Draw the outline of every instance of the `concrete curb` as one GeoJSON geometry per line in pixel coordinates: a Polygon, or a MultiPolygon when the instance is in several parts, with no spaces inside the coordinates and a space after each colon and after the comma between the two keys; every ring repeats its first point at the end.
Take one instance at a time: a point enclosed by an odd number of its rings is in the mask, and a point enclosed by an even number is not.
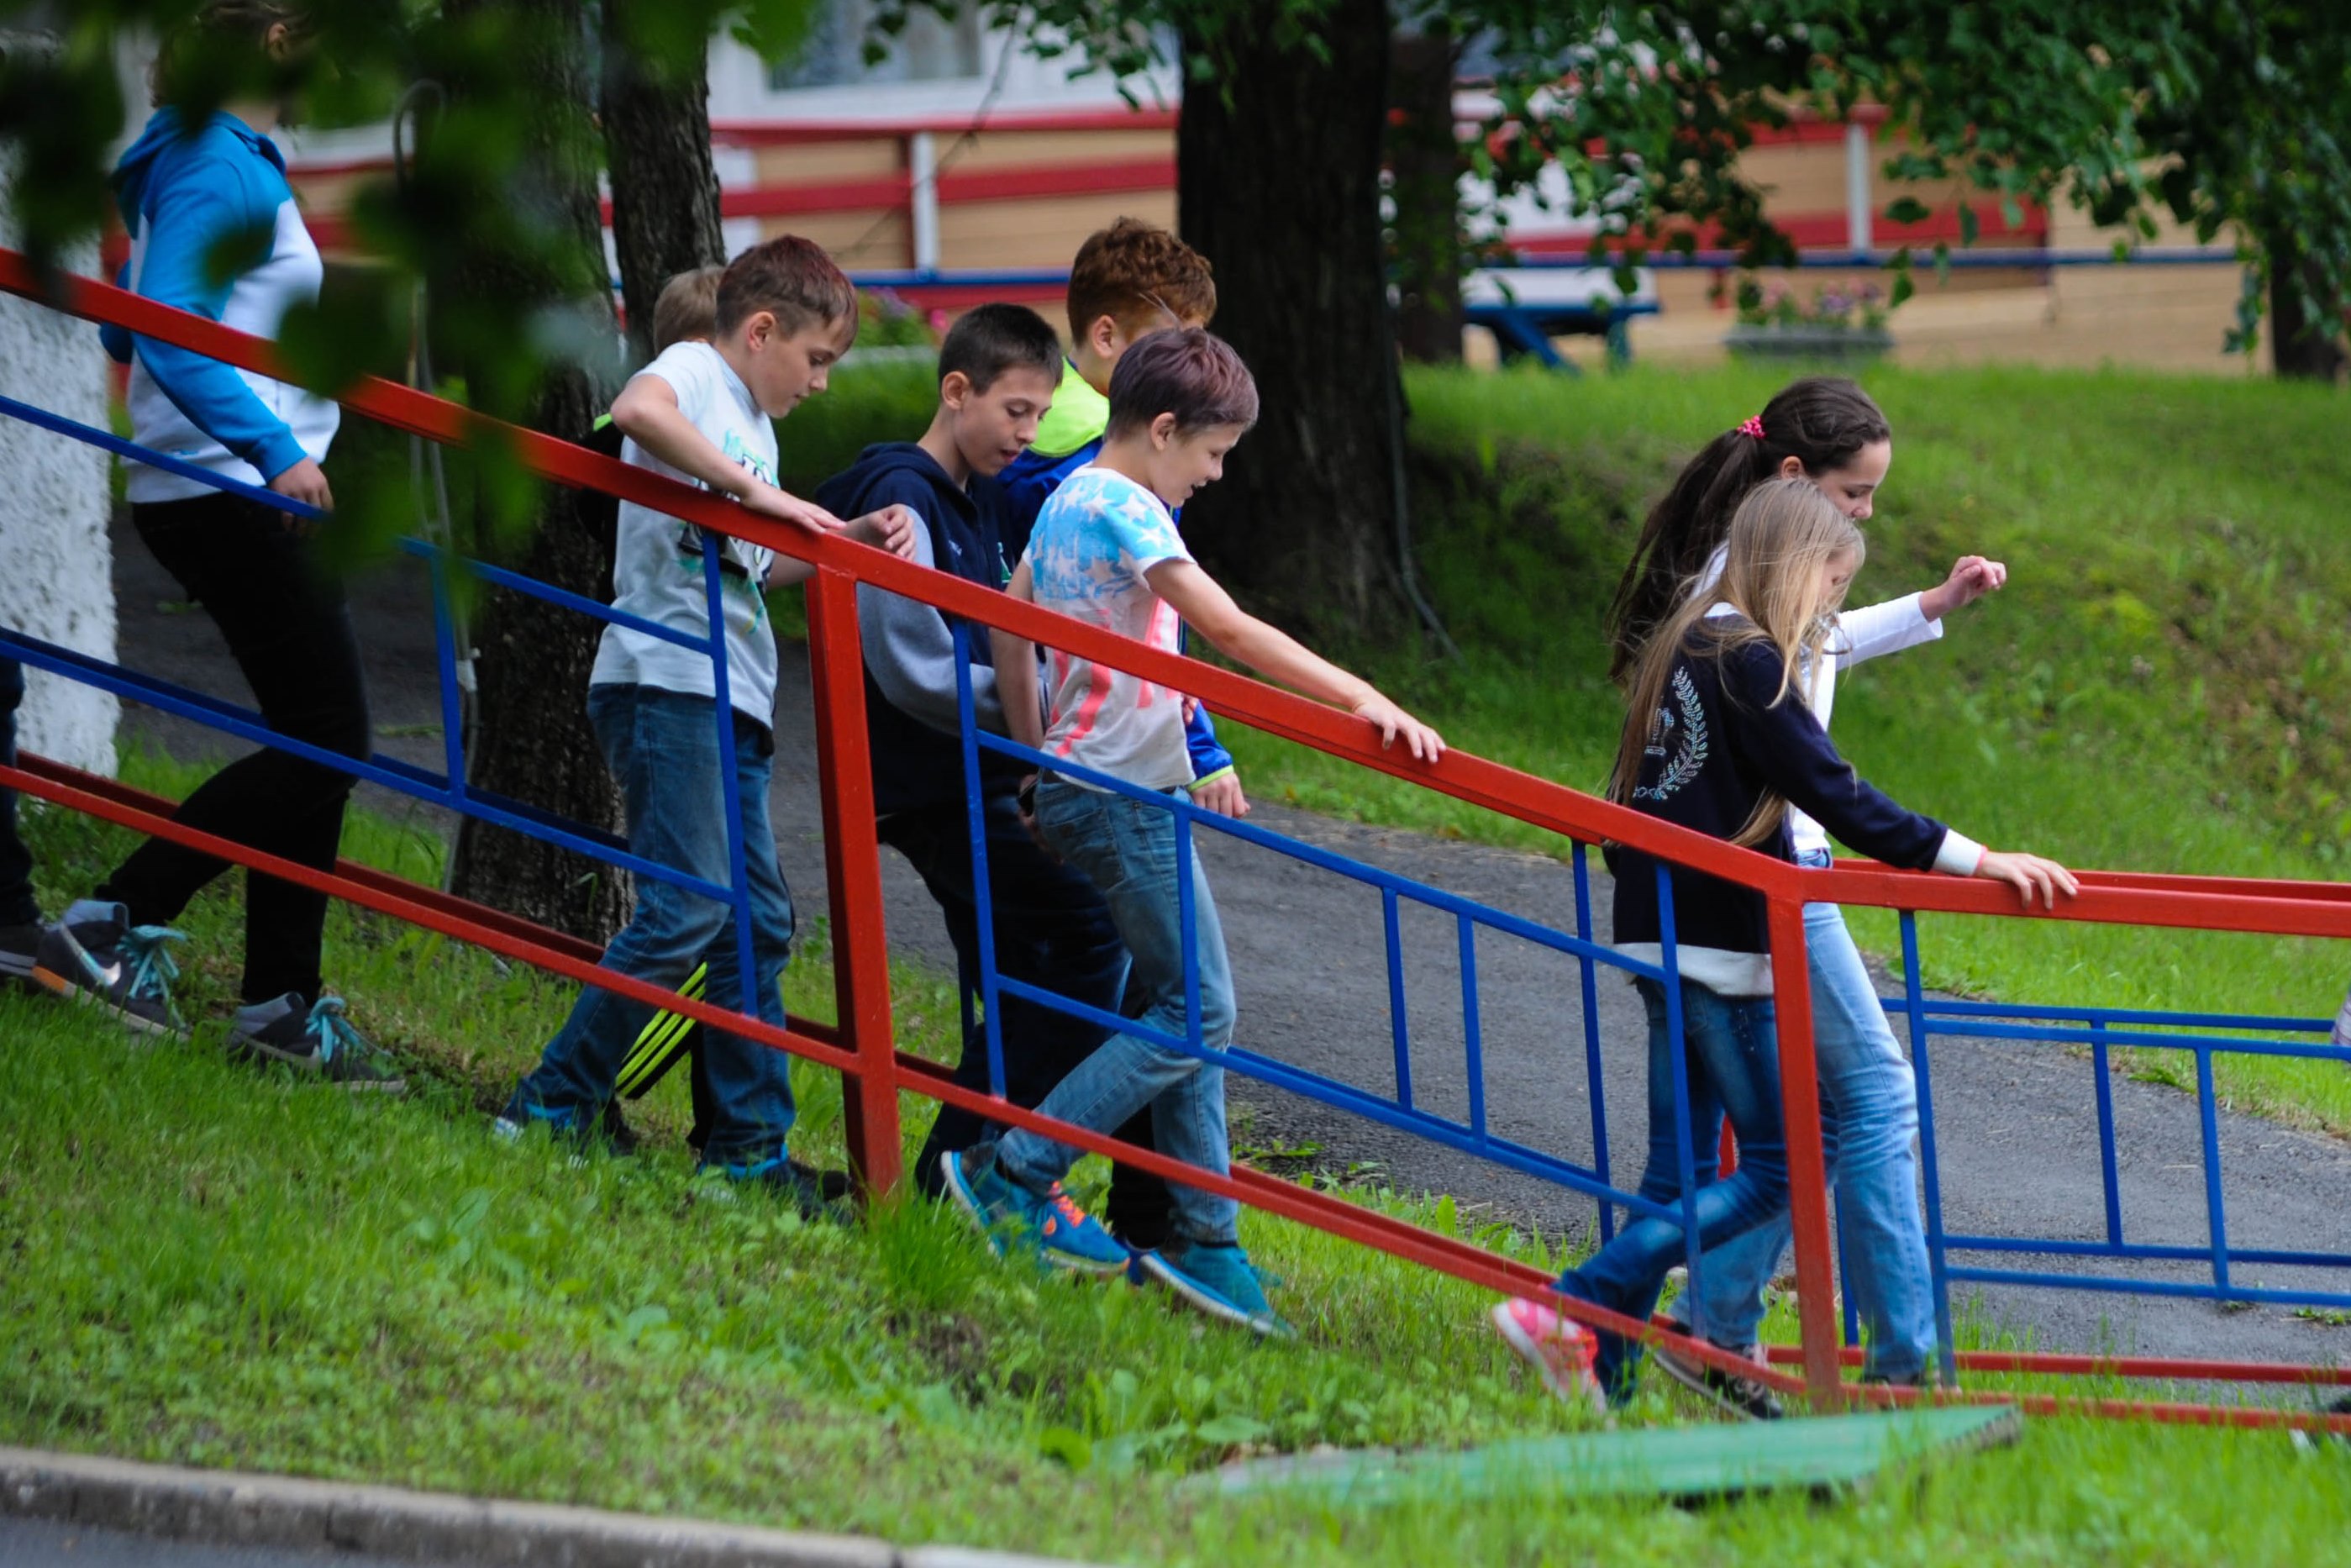
{"type": "Polygon", "coordinates": [[[495,1568],[1071,1568],[1062,1561],[947,1546],[899,1547],[868,1537],[805,1533],[549,1505],[0,1448],[0,1515],[41,1519],[217,1545],[360,1552],[392,1559],[495,1568]]]}

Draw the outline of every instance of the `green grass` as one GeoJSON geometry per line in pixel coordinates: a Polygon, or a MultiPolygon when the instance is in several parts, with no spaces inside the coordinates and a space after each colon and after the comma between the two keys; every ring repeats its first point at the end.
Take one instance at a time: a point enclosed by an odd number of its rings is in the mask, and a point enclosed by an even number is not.
{"type": "MultiPolygon", "coordinates": [[[[533,1059],[571,993],[537,972],[336,905],[328,965],[361,1020],[407,1059],[415,1087],[404,1101],[371,1101],[228,1063],[212,1021],[187,1045],[135,1046],[92,1017],[36,998],[0,998],[0,1442],[1140,1563],[1355,1564],[1649,1562],[2312,1563],[2336,1548],[2351,1495],[2351,1463],[2304,1463],[2281,1487],[2284,1438],[2038,1420],[2016,1450],[1930,1464],[1853,1500],[1770,1498],[1692,1511],[1544,1495],[1365,1511],[1304,1500],[1207,1500],[1185,1479],[1232,1454],[1372,1444],[1454,1446],[1573,1427],[1484,1332],[1481,1293],[1286,1223],[1249,1216],[1246,1235],[1306,1340],[1265,1346],[1123,1287],[1035,1279],[996,1262],[950,1215],[910,1203],[841,1233],[688,1179],[679,1082],[632,1108],[649,1135],[645,1155],[572,1168],[546,1144],[492,1141],[482,1113],[533,1059]]],[[[232,996],[238,899],[223,886],[187,912],[189,1011],[215,1020],[232,996]]],[[[27,823],[52,904],[85,885],[127,842],[116,830],[37,807],[27,823]]],[[[412,877],[437,873],[439,845],[413,828],[354,812],[345,852],[412,877]]],[[[903,1038],[935,1053],[953,1030],[953,996],[935,977],[905,969],[893,985],[903,1038]]],[[[1543,1244],[1433,1201],[1372,1190],[1362,1198],[1554,1267],[1543,1244]]],[[[801,1154],[837,1160],[840,1100],[828,1072],[801,1071],[801,1154]]],[[[795,1008],[821,1015],[830,992],[820,933],[786,982],[795,1008]]],[[[190,770],[135,757],[127,774],[148,788],[185,789],[190,770]]],[[[1643,1423],[1691,1414],[1653,1389],[1630,1414],[1643,1423]]]]}
{"type": "MultiPolygon", "coordinates": [[[[2005,592],[1952,619],[1944,642],[1863,666],[1839,684],[1838,742],[1866,775],[1903,800],[1988,841],[2105,868],[2339,880],[2351,829],[2351,551],[2343,547],[2342,498],[2351,488],[2341,394],[2273,382],[2005,370],[1907,373],[1885,369],[1868,376],[1896,430],[1896,453],[1855,602],[1931,585],[1961,552],[2002,557],[2013,574],[2005,592]]],[[[1465,659],[1447,665],[1392,646],[1345,651],[1459,746],[1587,790],[1604,779],[1622,710],[1605,678],[1600,619],[1644,511],[1690,451],[1771,395],[1777,378],[1738,368],[1581,378],[1422,373],[1411,381],[1417,559],[1465,659]]],[[[2328,1017],[2351,971],[2340,944],[1935,915],[1921,922],[1922,960],[1928,983],[2001,998],[2328,1017]]],[[[1552,853],[1564,848],[1550,835],[1229,725],[1225,727],[1254,794],[1322,810],[1552,853]]],[[[2337,1063],[2221,1057],[2220,1083],[2234,1104],[2351,1133],[2351,1076],[2337,1063]]],[[[1854,922],[1865,946],[1898,952],[1892,916],[1861,912],[1854,922]]],[[[2133,1071],[2183,1080],[2193,1067],[2179,1052],[2140,1052],[2133,1071]]]]}

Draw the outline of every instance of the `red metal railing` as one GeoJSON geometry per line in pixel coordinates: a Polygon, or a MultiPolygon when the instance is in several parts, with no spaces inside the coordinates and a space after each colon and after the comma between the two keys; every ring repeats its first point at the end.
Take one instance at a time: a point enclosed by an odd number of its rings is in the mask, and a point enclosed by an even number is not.
{"type": "MultiPolygon", "coordinates": [[[[807,597],[840,1023],[831,1030],[794,1018],[780,1028],[598,968],[590,946],[441,893],[348,863],[318,872],[183,827],[169,818],[169,802],[31,758],[0,772],[0,784],[319,891],[825,1064],[843,1073],[849,1155],[870,1192],[886,1196],[902,1179],[897,1092],[908,1090],[1212,1191],[1499,1291],[1541,1292],[1550,1276],[1464,1242],[1238,1166],[1221,1177],[951,1083],[944,1069],[894,1051],[855,598],[861,582],[1102,662],[1196,695],[1222,716],[1583,842],[1614,841],[1761,892],[1770,904],[1802,1324],[1799,1381],[1698,1342],[1553,1295],[1561,1309],[1601,1328],[1668,1338],[1695,1359],[1827,1402],[1902,1404],[1921,1397],[1917,1390],[1849,1387],[1841,1383],[1802,914],[1807,900],[2014,917],[2013,895],[2003,887],[1848,862],[1831,872],[1807,872],[1458,750],[1431,766],[1384,750],[1365,721],[1210,665],[1165,653],[857,544],[765,521],[698,490],[375,377],[328,391],[352,410],[402,431],[447,444],[499,443],[540,477],[620,497],[813,564],[807,597]]],[[[2056,918],[2351,938],[2351,890],[2292,883],[2092,873],[2056,918]]],[[[285,380],[290,371],[274,345],[83,277],[37,276],[22,256],[0,249],[0,289],[285,380]]],[[[2020,1353],[1959,1358],[1982,1371],[2341,1385],[2351,1375],[2322,1369],[2221,1361],[2118,1360],[2020,1353]]],[[[2136,1415],[2161,1421],[2351,1428],[2348,1416],[2032,1395],[2026,1408],[2136,1415]]]]}

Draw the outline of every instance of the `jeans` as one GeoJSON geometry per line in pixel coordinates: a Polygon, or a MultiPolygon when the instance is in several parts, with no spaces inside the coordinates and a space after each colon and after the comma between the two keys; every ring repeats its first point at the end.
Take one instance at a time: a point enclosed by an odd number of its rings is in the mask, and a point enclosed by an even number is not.
{"type": "MultiPolygon", "coordinates": [[[[0,788],[0,927],[32,925],[39,921],[39,911],[30,884],[32,857],[16,832],[17,792],[0,788]]],[[[0,657],[0,767],[16,765],[16,714],[25,692],[22,666],[16,659],[0,657]]]]}
{"type": "MultiPolygon", "coordinates": [[[[1098,887],[1132,956],[1135,985],[1147,1002],[1137,1022],[1179,1039],[1188,1034],[1174,814],[1167,810],[1048,777],[1036,791],[1036,817],[1047,842],[1098,887]]],[[[1036,1108],[1047,1115],[1108,1134],[1147,1107],[1159,1152],[1221,1176],[1229,1170],[1223,1069],[1217,1063],[1124,1033],[1112,1036],[1063,1079],[1036,1108]]],[[[1190,865],[1202,1044],[1215,1052],[1230,1044],[1235,1026],[1234,995],[1221,925],[1197,856],[1190,865]]],[[[1171,1183],[1172,1231],[1182,1241],[1216,1246],[1238,1241],[1238,1207],[1232,1199],[1171,1183]]],[[[1008,1177],[1040,1191],[1063,1176],[1081,1152],[1018,1129],[998,1142],[994,1157],[1008,1177]]]]}
{"type": "MultiPolygon", "coordinates": [[[[279,733],[345,757],[363,759],[371,752],[371,734],[358,645],[340,585],[322,566],[309,539],[284,527],[277,513],[239,497],[212,496],[132,507],[133,525],[155,558],[214,621],[255,697],[265,723],[279,733]]],[[[323,872],[334,865],[352,776],[266,747],[225,766],[198,787],[173,812],[173,821],[323,872]]],[[[317,1000],[327,895],[248,873],[243,999],[251,1004],[292,992],[317,1000]]],[[[131,924],[168,924],[230,863],[165,841],[149,840],[95,892],[98,898],[128,905],[131,924]]]]}
{"type": "MultiPolygon", "coordinates": [[[[741,992],[735,915],[727,905],[651,877],[639,877],[632,918],[608,947],[600,967],[670,990],[681,987],[699,963],[709,966],[704,996],[714,1006],[753,1010],[762,1021],[781,1027],[784,1017],[778,985],[794,932],[793,904],[774,855],[768,801],[774,747],[771,731],[738,712],[732,714],[737,764],[732,781],[722,775],[713,698],[636,685],[591,686],[588,712],[611,772],[622,787],[630,848],[641,857],[722,885],[728,883],[727,811],[739,808],[750,899],[754,980],[749,1009],[741,992]]],[[[576,1130],[589,1127],[612,1095],[619,1066],[655,1009],[646,1004],[590,986],[508,1103],[506,1116],[576,1130]]],[[[713,1115],[703,1156],[707,1163],[753,1166],[782,1155],[795,1113],[786,1053],[730,1033],[705,1029],[701,1051],[713,1115]]]]}
{"type": "MultiPolygon", "coordinates": [[[[999,975],[1061,994],[1110,1013],[1119,1013],[1130,962],[1107,904],[1085,874],[1043,852],[1021,821],[1014,795],[1008,788],[983,793],[995,956],[999,975]]],[[[957,801],[892,813],[877,822],[878,838],[907,858],[940,907],[963,976],[980,973],[979,930],[968,809],[957,801]]],[[[999,1001],[1006,1097],[1015,1105],[1031,1109],[1112,1035],[1106,1027],[1005,994],[999,1001]]],[[[1167,1186],[1157,1176],[1114,1166],[1104,1218],[1128,1245],[1148,1249],[1165,1242],[1171,1210],[1167,1186]]],[[[942,1153],[967,1149],[990,1136],[989,1125],[978,1113],[943,1105],[916,1165],[917,1189],[936,1197],[942,1153]]],[[[989,1087],[986,1029],[977,1020],[965,1037],[953,1082],[984,1093],[989,1087]]],[[[1154,1148],[1150,1115],[1142,1112],[1114,1134],[1122,1140],[1154,1148]]]]}
{"type": "MultiPolygon", "coordinates": [[[[1710,1249],[1761,1225],[1786,1208],[1788,1186],[1773,1005],[1769,998],[1725,998],[1691,981],[1682,981],[1681,993],[1690,1124],[1695,1141],[1702,1145],[1725,1115],[1737,1132],[1741,1152],[1737,1171],[1727,1178],[1708,1181],[1712,1162],[1703,1163],[1695,1201],[1700,1249],[1710,1249]]],[[[1560,1278],[1561,1291],[1643,1322],[1649,1318],[1669,1269],[1685,1261],[1687,1239],[1678,1216],[1680,1150],[1674,1111],[1672,1040],[1662,984],[1644,978],[1635,981],[1647,1009],[1649,1030],[1649,1152],[1638,1195],[1650,1201],[1677,1205],[1675,1219],[1635,1218],[1600,1252],[1560,1278]]],[[[1639,1353],[1637,1344],[1617,1334],[1600,1333],[1597,1374],[1613,1399],[1627,1394],[1639,1353]]]]}
{"type": "MultiPolygon", "coordinates": [[[[1835,905],[1813,903],[1805,915],[1824,1155],[1836,1197],[1839,1237],[1846,1271],[1844,1282],[1866,1333],[1865,1375],[1906,1381],[1925,1371],[1938,1346],[1935,1305],[1919,1201],[1915,1145],[1918,1125],[1914,1073],[1887,1024],[1873,982],[1835,905]]],[[[1734,1348],[1754,1343],[1764,1312],[1763,1291],[1780,1266],[1791,1237],[1792,1218],[1786,1213],[1702,1258],[1698,1273],[1708,1337],[1734,1348]]],[[[1718,1143],[1714,1131],[1698,1127],[1699,1180],[1711,1179],[1718,1143]]],[[[1673,1315],[1687,1323],[1688,1308],[1677,1300],[1673,1315]]],[[[1827,864],[1824,853],[1804,863],[1827,864]]]]}

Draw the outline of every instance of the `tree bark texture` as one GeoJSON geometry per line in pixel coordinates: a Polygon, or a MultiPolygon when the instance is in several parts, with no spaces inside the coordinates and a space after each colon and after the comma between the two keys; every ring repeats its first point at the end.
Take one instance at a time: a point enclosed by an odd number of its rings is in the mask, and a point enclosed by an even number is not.
{"type": "Polygon", "coordinates": [[[631,16],[660,0],[604,0],[602,128],[612,194],[614,242],[619,260],[632,363],[651,359],[654,304],[667,279],[677,273],[726,261],[708,118],[706,56],[697,50],[689,62],[664,68],[646,59],[642,50],[627,47],[631,16]]]}
{"type": "Polygon", "coordinates": [[[2306,259],[2293,239],[2268,236],[2270,308],[2275,371],[2282,378],[2315,380],[2334,384],[2344,380],[2351,357],[2346,355],[2345,309],[2351,300],[2338,300],[2333,317],[2314,317],[2304,309],[2301,291],[2291,285],[2299,270],[2303,286],[2315,295],[2322,292],[2323,280],[2317,267],[2306,259]]]}
{"type": "Polygon", "coordinates": [[[1394,112],[1387,130],[1392,210],[1391,244],[1399,291],[1397,337],[1402,352],[1414,361],[1458,364],[1462,357],[1461,243],[1458,218],[1458,183],[1463,161],[1455,129],[1453,89],[1458,45],[1450,31],[1435,23],[1420,32],[1397,34],[1392,52],[1394,112]]]}
{"type": "MultiPolygon", "coordinates": [[[[496,76],[451,82],[452,109],[497,99],[525,142],[521,161],[504,191],[485,195],[510,203],[531,235],[528,246],[485,244],[468,251],[451,283],[465,309],[492,304],[523,320],[554,316],[576,323],[584,345],[615,332],[602,252],[588,37],[573,0],[476,0],[471,8],[505,10],[518,25],[496,76]]],[[[601,623],[536,599],[495,590],[483,600],[474,624],[479,686],[470,751],[471,784],[600,829],[618,830],[621,804],[585,716],[585,697],[601,623]]],[[[454,887],[462,895],[601,944],[616,932],[630,909],[630,879],[601,861],[466,817],[455,848],[454,887]]],[[[609,376],[580,354],[550,353],[529,383],[516,386],[505,368],[465,358],[463,337],[455,345],[478,407],[521,416],[536,430],[580,441],[610,402],[609,376]]],[[[527,543],[513,564],[527,576],[594,599],[609,598],[611,561],[602,532],[577,504],[580,492],[550,485],[540,491],[527,543]]],[[[486,484],[475,514],[476,548],[490,548],[498,530],[486,484]]]]}
{"type": "Polygon", "coordinates": [[[1327,57],[1276,33],[1280,0],[1250,0],[1246,16],[1207,45],[1186,38],[1189,73],[1179,131],[1179,209],[1182,235],[1214,264],[1219,299],[1215,329],[1240,352],[1255,374],[1261,398],[1260,422],[1227,463],[1226,476],[1186,506],[1186,532],[1205,564],[1261,612],[1294,626],[1361,634],[1396,619],[1402,601],[1393,558],[1393,503],[1401,395],[1384,279],[1380,183],[1390,60],[1385,0],[1337,0],[1315,25],[1327,57]]]}

